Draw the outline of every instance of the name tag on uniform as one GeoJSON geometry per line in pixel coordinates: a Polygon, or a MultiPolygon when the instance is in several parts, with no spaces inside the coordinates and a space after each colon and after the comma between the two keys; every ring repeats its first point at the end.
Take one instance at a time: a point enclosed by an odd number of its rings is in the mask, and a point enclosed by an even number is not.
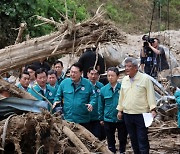
{"type": "Polygon", "coordinates": [[[97,92],[100,93],[100,89],[97,89],[97,92]]]}
{"type": "Polygon", "coordinates": [[[84,91],[85,89],[85,87],[81,87],[81,90],[84,91]]]}

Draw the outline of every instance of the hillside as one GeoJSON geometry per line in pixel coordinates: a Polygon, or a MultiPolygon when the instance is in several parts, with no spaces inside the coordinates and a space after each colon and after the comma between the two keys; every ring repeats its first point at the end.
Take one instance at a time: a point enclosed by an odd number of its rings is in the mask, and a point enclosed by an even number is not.
{"type": "Polygon", "coordinates": [[[56,21],[63,21],[63,15],[66,16],[66,12],[69,18],[76,18],[76,22],[82,21],[87,19],[93,16],[99,6],[104,3],[103,8],[106,12],[105,16],[116,24],[120,28],[127,33],[136,34],[143,34],[149,32],[150,28],[151,22],[152,21],[151,31],[155,32],[158,31],[163,31],[168,29],[173,30],[178,30],[180,27],[180,1],[174,0],[115,0],[93,0],[89,1],[85,0],[67,0],[67,10],[64,0],[35,0],[23,1],[19,0],[13,1],[6,1],[2,0],[4,1],[0,1],[0,48],[4,48],[6,46],[14,44],[15,40],[17,36],[19,24],[26,21],[27,27],[25,31],[23,36],[23,40],[25,40],[27,34],[30,38],[42,36],[58,29],[46,24],[39,24],[40,22],[36,20],[35,15],[39,15],[47,18],[51,18],[56,21]],[[152,18],[152,13],[153,15],[153,21],[152,18]]]}
{"type": "Polygon", "coordinates": [[[173,29],[176,30],[180,28],[180,1],[174,0],[169,1],[169,5],[167,0],[153,0],[155,1],[149,0],[105,0],[107,1],[101,0],[97,0],[99,1],[94,0],[90,1],[93,3],[89,3],[89,1],[87,1],[79,0],[84,4],[85,2],[85,5],[89,12],[93,13],[92,12],[96,11],[96,9],[100,4],[104,4],[104,9],[106,10],[107,14],[107,18],[108,18],[113,21],[126,32],[129,33],[144,33],[149,32],[152,15],[153,13],[152,27],[152,31],[157,32],[155,31],[160,31],[167,30],[168,28],[168,23],[169,25],[169,29],[173,29]],[[169,12],[169,18],[168,16],[168,11],[169,12]]]}

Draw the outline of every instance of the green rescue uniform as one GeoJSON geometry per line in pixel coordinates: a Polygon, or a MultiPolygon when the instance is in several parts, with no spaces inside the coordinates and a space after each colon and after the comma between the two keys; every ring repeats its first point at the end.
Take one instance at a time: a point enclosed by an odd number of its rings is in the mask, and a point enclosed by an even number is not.
{"type": "Polygon", "coordinates": [[[96,100],[96,96],[91,83],[86,79],[81,77],[79,84],[76,87],[71,78],[67,78],[62,81],[58,89],[54,102],[63,100],[64,104],[63,105],[63,111],[65,120],[72,122],[79,123],[88,123],[90,120],[90,114],[87,108],[86,104],[90,104],[94,107],[96,100]]]}

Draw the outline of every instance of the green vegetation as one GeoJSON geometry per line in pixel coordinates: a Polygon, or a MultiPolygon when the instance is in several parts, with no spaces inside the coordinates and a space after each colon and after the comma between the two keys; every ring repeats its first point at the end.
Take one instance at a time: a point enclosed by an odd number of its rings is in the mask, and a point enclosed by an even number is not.
{"type": "Polygon", "coordinates": [[[119,7],[113,5],[113,3],[109,3],[111,4],[107,4],[106,7],[107,14],[110,18],[112,20],[116,22],[122,23],[122,24],[126,23],[127,24],[131,22],[133,19],[134,21],[132,12],[130,12],[130,11],[123,8],[119,8],[119,7]]]}
{"type": "MultiPolygon", "coordinates": [[[[175,0],[117,0],[67,0],[67,12],[69,18],[75,18],[77,22],[87,19],[91,16],[93,16],[97,9],[102,3],[104,4],[103,8],[106,12],[106,18],[114,22],[119,27],[128,33],[145,33],[149,31],[149,30],[154,2],[155,2],[154,17],[152,27],[152,31],[164,30],[168,29],[168,24],[170,29],[179,29],[180,21],[180,1],[175,0]],[[169,25],[168,22],[168,1],[169,1],[169,25]]],[[[52,18],[56,21],[63,21],[64,19],[60,14],[66,15],[65,0],[5,0],[1,0],[0,3],[0,49],[8,45],[13,44],[16,38],[18,31],[14,29],[19,27],[20,23],[25,22],[27,23],[27,29],[24,35],[29,34],[31,38],[41,36],[49,33],[57,29],[53,26],[46,24],[36,27],[33,26],[43,22],[39,21],[35,18],[35,15],[39,15],[48,18],[52,18]]]]}
{"type": "MultiPolygon", "coordinates": [[[[63,21],[64,19],[60,14],[64,15],[65,17],[66,12],[64,0],[10,0],[1,0],[0,3],[0,48],[2,48],[8,45],[13,44],[17,36],[18,31],[14,29],[19,27],[20,23],[25,22],[27,23],[27,29],[24,35],[29,34],[31,38],[32,37],[36,37],[44,35],[56,30],[55,27],[47,24],[40,25],[42,26],[35,27],[33,26],[43,22],[42,21],[38,21],[35,16],[35,15],[39,15],[48,18],[53,18],[53,20],[58,21],[63,21]]],[[[74,15],[75,16],[77,22],[81,21],[89,17],[89,15],[86,9],[83,5],[78,5],[75,1],[71,0],[67,0],[67,9],[68,17],[72,19],[74,15]]]]}

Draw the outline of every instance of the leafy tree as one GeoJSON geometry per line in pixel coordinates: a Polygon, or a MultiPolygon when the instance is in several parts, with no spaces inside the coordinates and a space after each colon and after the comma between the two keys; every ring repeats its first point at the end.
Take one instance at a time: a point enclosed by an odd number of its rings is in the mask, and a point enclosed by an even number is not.
{"type": "MultiPolygon", "coordinates": [[[[155,15],[152,27],[152,31],[156,31],[160,29],[156,28],[159,27],[157,23],[160,21],[158,15],[158,8],[160,3],[161,9],[161,24],[160,22],[161,30],[167,29],[167,17],[168,1],[169,3],[169,19],[170,29],[179,29],[180,22],[180,13],[179,11],[180,1],[176,0],[147,0],[146,1],[140,0],[105,0],[67,0],[67,9],[68,17],[72,19],[75,14],[76,22],[82,21],[90,16],[89,14],[93,15],[94,13],[101,4],[104,3],[104,8],[107,12],[107,18],[112,20],[118,25],[123,28],[124,31],[133,33],[140,32],[148,32],[152,13],[153,3],[155,1],[156,5],[155,11],[155,15]]],[[[31,38],[41,36],[49,33],[56,30],[54,26],[46,24],[36,27],[33,26],[43,22],[42,21],[38,21],[34,15],[39,15],[48,18],[52,18],[56,21],[64,21],[64,18],[60,14],[66,15],[65,0],[0,0],[0,49],[6,46],[14,43],[17,36],[18,31],[14,29],[19,27],[20,23],[25,22],[27,23],[27,29],[24,33],[24,35],[29,34],[31,38]]]]}
{"type": "MultiPolygon", "coordinates": [[[[27,23],[27,29],[25,33],[30,35],[30,37],[36,37],[44,35],[56,30],[55,27],[47,24],[42,25],[42,26],[35,27],[33,26],[42,22],[38,21],[35,17],[35,15],[39,15],[48,18],[54,17],[52,18],[56,21],[62,20],[61,21],[65,20],[60,16],[59,12],[60,13],[65,15],[66,10],[64,0],[11,0],[1,0],[0,3],[0,48],[2,48],[8,45],[13,44],[17,36],[18,31],[14,29],[19,27],[20,23],[25,22],[27,23]]],[[[68,15],[71,19],[76,13],[76,17],[77,21],[79,21],[83,20],[88,17],[88,13],[83,5],[79,6],[75,1],[71,0],[67,0],[67,9],[68,15]]]]}

